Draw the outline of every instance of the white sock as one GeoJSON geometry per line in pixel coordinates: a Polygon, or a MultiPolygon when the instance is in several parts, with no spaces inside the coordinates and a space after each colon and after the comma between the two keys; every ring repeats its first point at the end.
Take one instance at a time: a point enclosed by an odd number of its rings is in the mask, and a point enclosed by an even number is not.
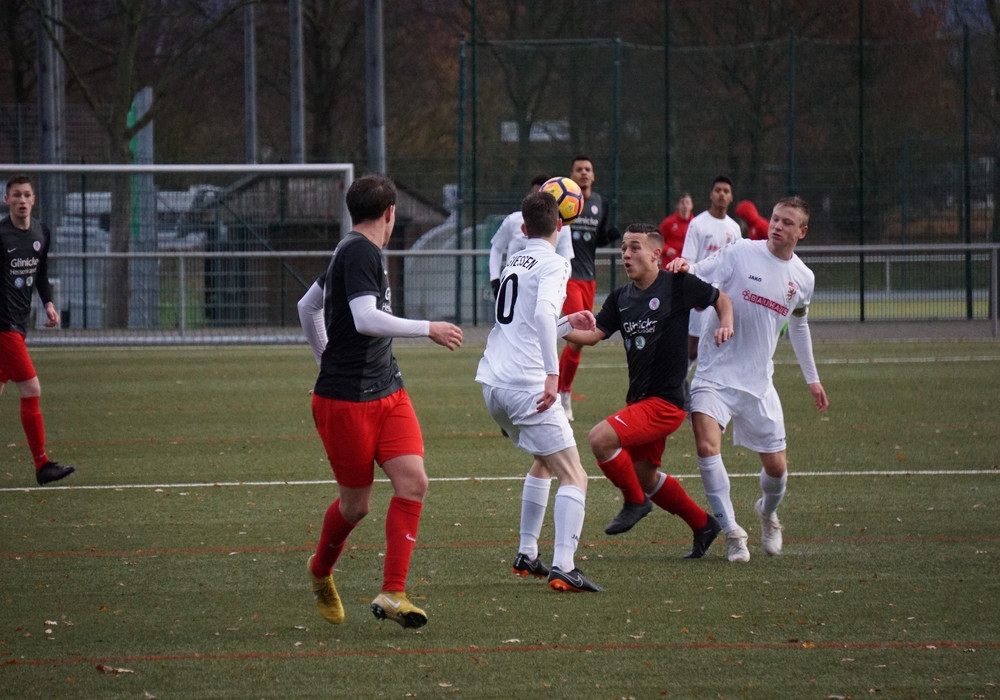
{"type": "Polygon", "coordinates": [[[546,510],[549,494],[551,479],[541,479],[528,474],[525,479],[522,491],[519,552],[534,560],[538,555],[538,542],[546,510]]]}
{"type": "Polygon", "coordinates": [[[585,494],[578,486],[564,485],[557,490],[554,507],[555,531],[555,541],[553,559],[552,564],[563,571],[571,571],[575,568],[574,555],[577,548],[585,516],[585,494]]]}
{"type": "Polygon", "coordinates": [[[657,493],[662,486],[666,479],[667,475],[663,472],[657,470],[657,479],[656,484],[653,489],[645,494],[650,498],[657,493]]]}
{"type": "Polygon", "coordinates": [[[761,468],[760,477],[760,485],[763,497],[762,510],[765,514],[776,512],[777,509],[783,498],[786,489],[787,475],[787,471],[780,477],[773,477],[767,474],[765,470],[761,468]]]}
{"type": "Polygon", "coordinates": [[[722,527],[723,531],[728,531],[738,526],[730,494],[730,480],[720,454],[705,458],[698,457],[698,464],[706,497],[714,516],[722,527]]]}

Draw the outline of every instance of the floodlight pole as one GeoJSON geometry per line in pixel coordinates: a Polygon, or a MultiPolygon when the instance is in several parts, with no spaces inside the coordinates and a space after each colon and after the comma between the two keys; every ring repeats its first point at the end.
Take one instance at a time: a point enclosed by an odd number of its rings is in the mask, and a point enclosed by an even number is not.
{"type": "Polygon", "coordinates": [[[289,30],[291,109],[291,159],[293,163],[305,163],[305,140],[303,50],[303,36],[301,0],[289,0],[289,13],[290,25],[289,30]]]}
{"type": "Polygon", "coordinates": [[[385,174],[387,169],[385,143],[384,56],[383,9],[381,0],[366,0],[365,5],[366,42],[365,50],[366,66],[367,139],[369,168],[375,173],[385,174]]]}
{"type": "Polygon", "coordinates": [[[250,3],[244,7],[244,51],[245,73],[245,131],[246,163],[255,165],[258,161],[258,145],[256,95],[255,27],[255,19],[254,4],[250,3]]]}

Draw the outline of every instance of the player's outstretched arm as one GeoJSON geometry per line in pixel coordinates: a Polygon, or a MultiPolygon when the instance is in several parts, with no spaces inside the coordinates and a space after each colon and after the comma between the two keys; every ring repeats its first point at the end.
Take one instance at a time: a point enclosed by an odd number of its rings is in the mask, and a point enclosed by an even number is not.
{"type": "Polygon", "coordinates": [[[596,328],[593,330],[574,330],[566,334],[564,340],[582,345],[592,346],[605,339],[606,336],[602,330],[596,328]]]}
{"type": "Polygon", "coordinates": [[[460,346],[463,338],[462,331],[458,326],[447,322],[433,322],[400,318],[376,308],[374,295],[362,295],[353,299],[349,302],[356,329],[359,333],[376,337],[428,337],[438,344],[453,349],[460,346]]]}
{"type": "Polygon", "coordinates": [[[592,331],[596,329],[596,319],[591,311],[587,310],[581,310],[559,319],[558,326],[559,331],[563,331],[561,337],[574,330],[592,331]]]}
{"type": "Polygon", "coordinates": [[[664,269],[672,273],[689,272],[690,270],[690,265],[687,260],[681,257],[676,257],[670,261],[664,269]]]}
{"type": "Polygon", "coordinates": [[[451,350],[453,350],[461,346],[463,338],[463,333],[460,327],[448,322],[430,322],[428,335],[434,342],[451,350]]]}

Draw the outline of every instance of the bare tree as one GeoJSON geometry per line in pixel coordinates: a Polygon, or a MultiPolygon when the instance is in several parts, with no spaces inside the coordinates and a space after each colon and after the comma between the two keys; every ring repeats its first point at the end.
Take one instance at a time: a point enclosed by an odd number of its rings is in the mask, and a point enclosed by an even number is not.
{"type": "MultiPolygon", "coordinates": [[[[178,70],[183,58],[196,51],[206,38],[225,24],[250,0],[210,3],[188,1],[181,3],[169,0],[121,0],[71,4],[72,16],[53,17],[38,0],[27,0],[29,6],[42,22],[51,41],[64,61],[72,87],[89,107],[108,136],[110,143],[109,163],[126,164],[133,162],[131,139],[157,117],[165,88],[183,77],[178,70]],[[145,83],[152,87],[153,99],[150,108],[138,118],[130,119],[134,96],[145,83]],[[62,41],[52,29],[55,24],[62,28],[62,41]]],[[[106,267],[107,325],[112,328],[127,327],[130,291],[127,258],[113,258],[106,267]]],[[[112,252],[129,252],[131,239],[132,199],[132,177],[116,177],[113,184],[110,248],[112,252]]]]}

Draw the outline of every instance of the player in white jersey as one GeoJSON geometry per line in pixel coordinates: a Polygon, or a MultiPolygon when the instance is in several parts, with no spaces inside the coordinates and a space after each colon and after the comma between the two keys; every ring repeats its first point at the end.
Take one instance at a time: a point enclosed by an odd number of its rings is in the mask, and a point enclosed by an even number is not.
{"type": "Polygon", "coordinates": [[[733,442],[758,452],[762,465],[759,479],[762,495],[754,506],[761,523],[761,545],[768,555],[780,554],[782,547],[782,529],[776,512],[785,492],[787,477],[786,438],[781,404],[772,381],[774,353],[783,324],[788,321],[788,336],[818,411],[825,411],[829,404],[815,365],[806,313],[814,291],[814,275],[794,253],[796,243],[807,234],[809,214],[807,204],[796,196],[780,200],[773,209],[766,241],[739,240],[701,263],[691,266],[684,260],[670,262],[669,269],[676,272],[688,270],[727,293],[732,298],[735,318],[733,339],[718,347],[711,341],[712,321],[700,343],[698,364],[691,388],[691,418],[696,442],[699,467],[707,499],[727,537],[730,561],[750,561],[746,531],[737,524],[730,494],[730,482],[721,455],[722,432],[733,421],[733,442]]]}
{"type": "MultiPolygon", "coordinates": [[[[523,218],[522,211],[518,210],[506,216],[491,239],[491,246],[489,260],[489,277],[495,299],[499,288],[500,276],[505,258],[507,259],[524,248],[528,240],[522,230],[523,218]]],[[[571,228],[564,224],[558,232],[555,248],[558,253],[569,261],[574,257],[571,228]]],[[[538,175],[532,179],[529,193],[538,191],[542,185],[550,178],[546,175],[538,175]]]]}
{"type": "Polygon", "coordinates": [[[587,476],[582,466],[573,433],[558,397],[558,364],[557,339],[573,329],[594,329],[596,320],[590,311],[582,311],[560,319],[570,268],[569,262],[555,252],[556,234],[561,224],[555,199],[549,192],[530,193],[522,203],[523,229],[529,240],[523,250],[509,258],[501,278],[496,306],[496,318],[475,378],[481,384],[488,412],[514,443],[535,457],[523,485],[519,550],[511,568],[519,576],[547,577],[550,587],[558,591],[597,592],[604,590],[587,579],[575,565],[574,558],[585,515],[587,476]],[[560,483],[555,499],[555,542],[551,570],[538,557],[538,543],[553,473],[560,483]]]}
{"type": "MultiPolygon", "coordinates": [[[[728,208],[733,200],[733,183],[727,176],[721,175],[714,179],[710,196],[710,208],[691,219],[680,257],[693,264],[704,260],[728,244],[742,237],[742,231],[738,223],[727,214],[728,208]]],[[[699,338],[703,336],[708,318],[716,316],[714,309],[706,309],[702,311],[692,311],[690,315],[688,352],[691,363],[697,359],[699,338]]]]}

